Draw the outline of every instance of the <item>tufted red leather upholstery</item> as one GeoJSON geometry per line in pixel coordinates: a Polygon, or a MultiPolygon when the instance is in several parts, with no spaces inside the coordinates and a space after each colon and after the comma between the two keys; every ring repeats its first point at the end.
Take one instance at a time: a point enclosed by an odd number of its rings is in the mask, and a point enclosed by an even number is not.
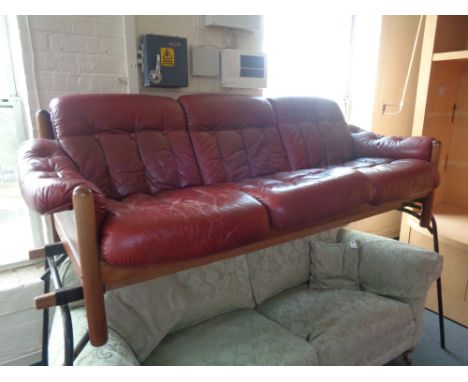
{"type": "Polygon", "coordinates": [[[304,97],[283,97],[270,99],[276,115],[278,125],[292,169],[308,168],[341,163],[354,158],[353,143],[347,125],[337,104],[332,101],[318,98],[304,97]]]}
{"type": "Polygon", "coordinates": [[[293,169],[316,167],[346,167],[357,169],[366,176],[373,189],[371,203],[376,204],[402,199],[409,195],[414,196],[424,194],[438,185],[437,170],[429,163],[432,147],[432,137],[386,137],[369,132],[353,126],[348,127],[338,106],[334,102],[318,98],[302,97],[285,97],[271,99],[290,164],[293,169]],[[410,159],[403,162],[393,160],[395,159],[410,159]],[[426,161],[421,163],[418,159],[426,161]]]}
{"type": "Polygon", "coordinates": [[[437,169],[434,165],[428,162],[417,159],[402,159],[372,166],[358,168],[357,170],[366,176],[372,185],[374,197],[372,199],[372,204],[376,205],[391,201],[403,199],[408,197],[411,198],[419,197],[426,194],[438,186],[439,180],[437,169]]]}
{"type": "Polygon", "coordinates": [[[271,228],[286,229],[328,221],[346,212],[391,201],[425,196],[438,186],[438,169],[430,163],[432,138],[422,137],[402,138],[381,136],[347,125],[336,103],[317,98],[291,97],[268,100],[256,97],[229,95],[197,95],[180,97],[180,103],[170,98],[138,95],[92,95],[62,96],[51,103],[51,118],[58,141],[39,139],[25,143],[19,153],[20,186],[27,204],[41,213],[51,213],[71,208],[71,196],[75,186],[84,185],[92,189],[96,208],[102,258],[111,265],[133,266],[165,263],[208,255],[264,238],[271,228]]]}
{"type": "Polygon", "coordinates": [[[200,168],[204,184],[212,184],[240,180],[250,177],[290,170],[277,128],[274,114],[270,104],[266,99],[246,96],[209,94],[205,95],[181,96],[179,100],[186,111],[189,131],[200,168]]]}
{"type": "Polygon", "coordinates": [[[99,227],[106,213],[106,198],[97,187],[82,176],[75,165],[62,149],[59,142],[45,139],[35,139],[23,143],[18,153],[18,165],[20,188],[24,199],[27,205],[41,214],[58,212],[72,208],[72,196],[74,188],[82,185],[92,189],[95,206],[96,218],[99,227]]]}
{"type": "Polygon", "coordinates": [[[50,107],[52,123],[55,129],[56,135],[65,152],[69,155],[85,178],[96,185],[106,196],[117,198],[141,192],[148,193],[200,184],[200,177],[186,129],[184,113],[178,102],[170,98],[151,96],[88,94],[67,96],[52,100],[50,107]]]}
{"type": "Polygon", "coordinates": [[[430,161],[431,157],[433,139],[429,137],[398,137],[382,136],[351,125],[350,129],[352,136],[355,153],[357,157],[384,157],[396,159],[418,159],[430,161]]]}
{"type": "Polygon", "coordinates": [[[223,186],[205,186],[173,191],[163,191],[154,196],[143,194],[136,194],[110,206],[110,213],[103,230],[101,245],[101,255],[106,262],[113,265],[142,265],[162,263],[198,257],[227,249],[263,238],[269,230],[268,217],[267,212],[258,201],[246,194],[223,186]]]}
{"type": "Polygon", "coordinates": [[[239,184],[239,189],[259,199],[268,209],[273,227],[278,228],[289,228],[313,223],[331,216],[335,216],[356,208],[371,201],[373,196],[371,187],[363,174],[348,168],[334,168],[330,169],[302,170],[275,174],[271,176],[249,179],[239,184]]]}
{"type": "Polygon", "coordinates": [[[407,197],[419,197],[423,194],[427,194],[430,190],[434,189],[439,185],[440,179],[436,166],[429,162],[417,159],[394,160],[387,158],[374,158],[361,158],[346,162],[335,167],[341,168],[345,167],[354,169],[362,173],[368,180],[372,187],[372,198],[371,203],[375,205],[391,201],[403,199],[407,197]]]}
{"type": "Polygon", "coordinates": [[[440,180],[437,168],[429,162],[431,157],[433,139],[429,137],[387,137],[363,130],[354,126],[350,127],[355,152],[357,157],[364,157],[342,164],[358,170],[368,178],[372,185],[374,190],[373,204],[377,205],[389,201],[402,199],[409,196],[416,197],[427,193],[439,185],[440,180]]]}

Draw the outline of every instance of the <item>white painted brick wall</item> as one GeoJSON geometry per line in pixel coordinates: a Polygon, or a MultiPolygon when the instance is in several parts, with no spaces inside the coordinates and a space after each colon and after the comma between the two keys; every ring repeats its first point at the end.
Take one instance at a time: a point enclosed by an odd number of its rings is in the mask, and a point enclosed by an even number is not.
{"type": "MultiPolygon", "coordinates": [[[[37,96],[40,108],[47,108],[51,99],[57,96],[74,93],[120,93],[127,92],[127,76],[125,58],[122,16],[28,16],[27,23],[21,22],[20,27],[20,34],[25,61],[25,69],[28,86],[32,93],[29,97],[37,96]],[[32,85],[34,76],[36,80],[37,89],[32,85]]],[[[35,110],[30,110],[33,115],[35,110]]]]}
{"type": "MultiPolygon", "coordinates": [[[[37,107],[46,108],[53,97],[72,93],[96,92],[103,93],[119,93],[128,91],[128,75],[126,66],[123,16],[29,16],[20,23],[20,35],[23,46],[26,76],[30,93],[31,116],[37,107]]],[[[188,38],[189,48],[194,45],[215,45],[221,47],[235,47],[241,49],[261,50],[262,42],[262,33],[237,31],[205,27],[201,16],[135,16],[137,45],[142,33],[154,33],[166,35],[174,35],[188,38]]],[[[218,79],[194,77],[189,75],[189,88],[169,89],[143,88],[140,68],[131,68],[139,73],[139,92],[176,97],[185,93],[212,92],[225,92],[230,90],[220,88],[218,79]]],[[[263,91],[255,89],[235,89],[236,93],[261,95],[263,91]]]]}

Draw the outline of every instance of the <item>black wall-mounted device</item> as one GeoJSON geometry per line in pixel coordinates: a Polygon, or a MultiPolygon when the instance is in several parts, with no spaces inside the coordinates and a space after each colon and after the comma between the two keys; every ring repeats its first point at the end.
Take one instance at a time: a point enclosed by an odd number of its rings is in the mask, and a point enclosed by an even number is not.
{"type": "Polygon", "coordinates": [[[158,87],[167,88],[188,87],[188,81],[187,46],[187,39],[168,36],[146,34],[141,37],[142,67],[145,87],[158,87]]]}

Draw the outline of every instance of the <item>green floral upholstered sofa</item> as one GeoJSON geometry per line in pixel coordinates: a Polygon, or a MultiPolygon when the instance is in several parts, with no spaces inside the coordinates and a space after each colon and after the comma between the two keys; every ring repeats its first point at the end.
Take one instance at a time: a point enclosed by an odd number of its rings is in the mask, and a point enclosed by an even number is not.
{"type": "MultiPolygon", "coordinates": [[[[399,355],[416,347],[420,338],[421,324],[427,291],[434,280],[441,276],[442,258],[435,253],[389,239],[345,229],[334,229],[313,236],[157,279],[108,292],[105,297],[109,328],[109,342],[104,346],[96,348],[87,343],[74,365],[383,365],[399,355]]],[[[60,314],[55,314],[49,345],[49,364],[63,363],[63,341],[60,314]]],[[[80,338],[86,329],[85,308],[76,303],[72,310],[75,338],[80,338]]],[[[68,272],[69,264],[65,263],[61,271],[68,285],[73,284],[73,272],[68,272]]]]}

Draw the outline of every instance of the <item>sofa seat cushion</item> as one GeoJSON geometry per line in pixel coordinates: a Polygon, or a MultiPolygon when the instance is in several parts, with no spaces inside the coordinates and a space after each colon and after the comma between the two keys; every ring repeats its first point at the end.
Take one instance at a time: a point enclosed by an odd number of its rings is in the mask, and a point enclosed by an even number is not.
{"type": "Polygon", "coordinates": [[[211,187],[197,187],[171,191],[160,192],[155,195],[139,194],[126,198],[121,202],[114,202],[109,205],[110,212],[102,230],[101,249],[101,256],[109,265],[124,266],[139,266],[166,263],[195,258],[225,250],[263,238],[269,230],[267,210],[256,200],[247,194],[217,186],[211,187]]]}
{"type": "Polygon", "coordinates": [[[216,365],[318,365],[318,360],[316,352],[313,346],[255,311],[250,309],[242,309],[213,318],[200,324],[183,329],[166,337],[145,361],[143,365],[195,365],[199,366],[216,365]]]}
{"type": "Polygon", "coordinates": [[[375,205],[387,202],[424,196],[438,185],[439,178],[436,166],[429,162],[418,159],[404,159],[402,160],[396,160],[386,163],[382,163],[369,166],[359,166],[359,161],[356,162],[356,167],[351,166],[366,176],[372,185],[374,192],[374,196],[371,203],[375,205]]]}
{"type": "Polygon", "coordinates": [[[321,365],[366,365],[383,364],[411,347],[415,330],[412,311],[409,305],[398,301],[361,291],[347,289],[318,291],[309,289],[305,284],[284,292],[268,300],[257,308],[259,312],[300,337],[309,341],[317,349],[321,365]]]}
{"type": "Polygon", "coordinates": [[[359,207],[372,199],[372,190],[366,177],[359,172],[346,168],[333,168],[329,169],[314,169],[283,172],[267,176],[250,179],[238,183],[238,189],[258,199],[268,208],[272,225],[276,228],[290,228],[332,218],[345,212],[359,207]]]}
{"type": "Polygon", "coordinates": [[[389,163],[393,161],[392,159],[388,158],[372,158],[365,157],[361,158],[358,158],[353,160],[347,161],[338,165],[330,166],[330,168],[341,167],[345,167],[355,169],[365,168],[372,167],[377,165],[389,163]]]}

